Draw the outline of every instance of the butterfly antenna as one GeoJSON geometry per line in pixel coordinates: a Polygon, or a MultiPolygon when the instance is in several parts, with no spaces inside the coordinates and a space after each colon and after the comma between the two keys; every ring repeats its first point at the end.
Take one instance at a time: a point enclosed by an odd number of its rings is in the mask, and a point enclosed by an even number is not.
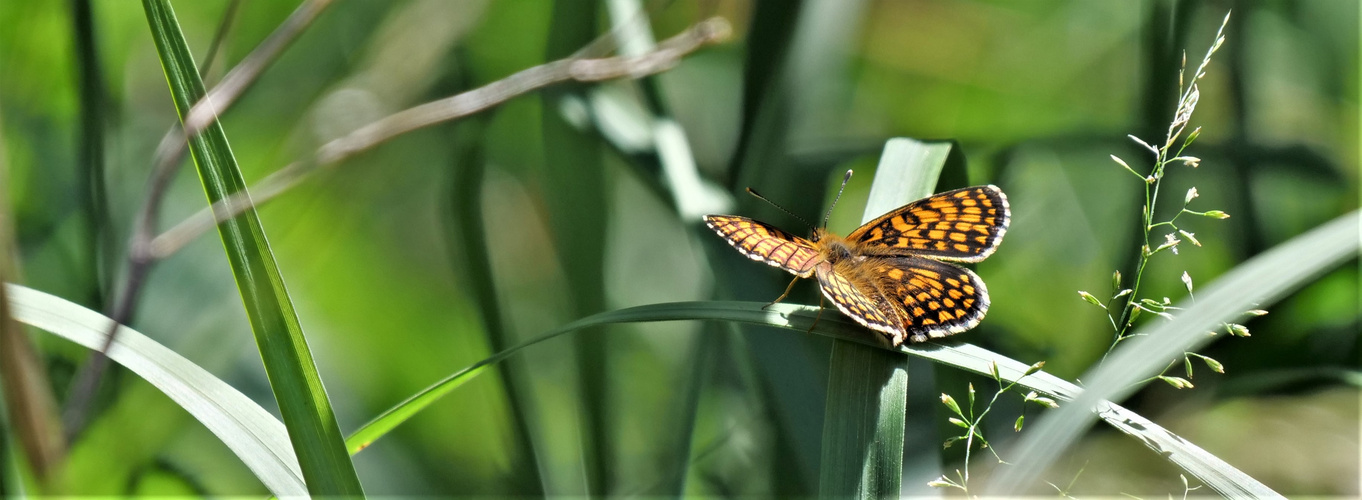
{"type": "Polygon", "coordinates": [[[837,196],[835,198],[833,203],[829,208],[826,214],[822,227],[826,229],[832,211],[839,200],[849,180],[852,176],[853,172],[852,170],[848,170],[845,175],[837,196]]]}
{"type": "Polygon", "coordinates": [[[748,193],[759,199],[768,203],[793,217],[803,223],[811,229],[815,229],[813,226],[799,216],[770,200],[749,187],[746,189],[748,193]]]}

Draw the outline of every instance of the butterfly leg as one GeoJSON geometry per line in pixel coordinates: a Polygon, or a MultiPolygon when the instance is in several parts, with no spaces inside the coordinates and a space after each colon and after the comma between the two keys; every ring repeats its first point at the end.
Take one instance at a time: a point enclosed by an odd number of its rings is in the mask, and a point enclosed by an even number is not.
{"type": "Polygon", "coordinates": [[[796,282],[798,281],[799,277],[795,277],[790,283],[785,291],[777,298],[773,301],[765,305],[760,309],[764,310],[774,305],[782,300],[788,296],[796,282]]]}
{"type": "Polygon", "coordinates": [[[816,326],[819,320],[823,311],[823,302],[824,298],[822,294],[819,294],[820,302],[818,312],[815,318],[809,329],[806,333],[812,333],[812,331],[816,326]]]}

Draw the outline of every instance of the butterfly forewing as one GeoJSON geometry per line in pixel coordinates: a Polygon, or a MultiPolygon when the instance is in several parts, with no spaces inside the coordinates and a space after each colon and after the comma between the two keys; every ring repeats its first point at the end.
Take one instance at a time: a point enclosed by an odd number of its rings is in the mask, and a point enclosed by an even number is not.
{"type": "Polygon", "coordinates": [[[987,185],[960,189],[942,193],[916,201],[882,216],[862,226],[848,236],[847,240],[863,248],[867,253],[898,255],[909,254],[962,262],[978,262],[990,255],[997,247],[1007,228],[1010,216],[1006,197],[998,187],[987,185]]]}
{"type": "Polygon", "coordinates": [[[751,259],[761,261],[802,277],[809,277],[820,253],[813,243],[764,223],[749,218],[737,216],[710,215],[705,217],[706,224],[732,246],[751,259]]]}

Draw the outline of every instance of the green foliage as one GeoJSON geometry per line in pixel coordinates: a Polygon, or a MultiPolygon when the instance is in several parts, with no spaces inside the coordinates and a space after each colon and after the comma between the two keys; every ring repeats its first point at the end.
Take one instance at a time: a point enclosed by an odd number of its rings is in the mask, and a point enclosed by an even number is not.
{"type": "MultiPolygon", "coordinates": [[[[656,77],[561,88],[511,99],[460,123],[410,132],[329,168],[260,208],[221,226],[223,245],[203,237],[154,267],[110,371],[91,407],[91,426],[71,440],[63,478],[40,488],[13,446],[0,459],[3,493],[291,495],[333,483],[378,495],[807,497],[869,483],[886,495],[930,495],[929,481],[943,477],[975,493],[1160,496],[1185,492],[1257,496],[1356,495],[1357,451],[1336,436],[1355,433],[1358,355],[1357,237],[1356,4],[1240,5],[1213,64],[1174,90],[1178,49],[1210,41],[1223,13],[1204,2],[669,2],[333,2],[194,147],[201,176],[176,176],[160,215],[170,225],[205,207],[205,199],[252,185],[329,141],[392,112],[473,88],[577,50],[606,32],[594,51],[630,53],[716,14],[734,25],[734,41],[695,52],[656,77]],[[748,215],[800,234],[798,222],[741,193],[750,185],[810,221],[827,209],[843,171],[857,170],[829,226],[844,235],[866,215],[927,192],[880,194],[893,170],[877,163],[889,137],[953,138],[940,183],[923,177],[915,190],[993,183],[1006,190],[1015,215],[1003,246],[975,270],[987,282],[993,306],[980,326],[947,342],[887,350],[868,332],[829,308],[814,329],[816,287],[798,284],[783,304],[761,309],[785,288],[788,275],[742,258],[701,226],[705,212],[748,215]],[[1199,88],[1195,124],[1149,149],[1125,137],[1167,137],[1168,113],[1186,103],[1191,82],[1199,88]],[[873,430],[880,455],[902,449],[902,463],[856,455],[868,440],[835,430],[873,430]],[[1294,425],[1268,437],[1256,431],[1288,411],[1294,425]],[[977,457],[982,438],[1007,464],[977,457]],[[1275,463],[1283,452],[1302,456],[1295,469],[1275,463]],[[1116,431],[1086,433],[1094,416],[1116,431]],[[908,379],[880,392],[883,373],[908,379]]],[[[293,4],[241,2],[222,40],[213,39],[229,6],[223,2],[176,2],[177,20],[162,18],[155,38],[142,12],[89,1],[90,19],[76,21],[77,2],[0,2],[0,137],[0,221],[17,229],[0,247],[16,263],[20,319],[57,335],[33,335],[57,404],[100,333],[99,314],[120,294],[132,217],[144,202],[158,141],[201,87],[167,81],[159,65],[172,27],[183,34],[168,76],[190,78],[193,53],[206,68],[233,68],[288,16],[293,4]],[[220,43],[217,63],[201,57],[220,43]]],[[[0,439],[17,443],[7,415],[0,439]]]]}
{"type": "MultiPolygon", "coordinates": [[[[254,210],[250,210],[219,226],[219,231],[259,347],[262,360],[311,494],[330,496],[364,496],[353,465],[343,447],[343,438],[297,316],[259,219],[254,210]]],[[[144,7],[175,105],[182,118],[189,113],[190,107],[204,97],[205,90],[177,20],[167,0],[144,0],[144,7]]],[[[215,123],[196,136],[189,138],[189,147],[210,204],[247,188],[222,127],[215,123]]]]}

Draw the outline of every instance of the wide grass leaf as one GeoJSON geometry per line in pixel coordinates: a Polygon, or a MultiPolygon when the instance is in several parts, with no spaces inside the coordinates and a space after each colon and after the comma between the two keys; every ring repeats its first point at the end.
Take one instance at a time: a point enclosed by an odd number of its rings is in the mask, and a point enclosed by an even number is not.
{"type": "MultiPolygon", "coordinates": [[[[131,328],[121,326],[115,342],[107,354],[113,360],[156,387],[203,424],[236,454],[273,494],[282,497],[306,496],[307,492],[300,469],[283,424],[245,395],[192,362],[131,328]]],[[[14,319],[92,349],[101,348],[112,319],[56,296],[18,285],[5,284],[14,319]]]]}
{"type": "MultiPolygon", "coordinates": [[[[845,340],[834,340],[829,367],[830,375],[824,415],[820,487],[820,497],[836,497],[879,498],[899,495],[901,486],[907,396],[909,383],[908,358],[899,354],[845,340]]],[[[899,137],[887,142],[878,166],[861,222],[865,223],[906,203],[932,194],[952,146],[947,143],[929,144],[899,137]]]]}

